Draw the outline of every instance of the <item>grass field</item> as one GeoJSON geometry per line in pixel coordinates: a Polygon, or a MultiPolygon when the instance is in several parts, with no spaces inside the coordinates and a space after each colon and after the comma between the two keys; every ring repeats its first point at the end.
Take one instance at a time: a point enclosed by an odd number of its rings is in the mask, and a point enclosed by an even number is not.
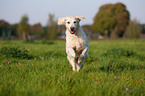
{"type": "Polygon", "coordinates": [[[71,66],[66,58],[65,47],[65,41],[52,41],[54,42],[46,41],[25,42],[21,41],[0,41],[0,96],[145,96],[145,40],[103,40],[101,41],[90,41],[89,58],[87,58],[85,64],[83,68],[80,72],[73,72],[71,66]],[[24,54],[26,50],[30,51],[24,54]],[[25,55],[23,59],[21,55],[25,55]],[[18,53],[18,55],[14,55],[18,53]]]}

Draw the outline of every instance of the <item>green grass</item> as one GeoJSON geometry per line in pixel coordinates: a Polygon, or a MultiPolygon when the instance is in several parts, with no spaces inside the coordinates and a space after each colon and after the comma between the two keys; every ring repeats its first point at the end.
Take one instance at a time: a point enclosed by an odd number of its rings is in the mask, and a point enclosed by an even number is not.
{"type": "Polygon", "coordinates": [[[0,96],[145,96],[145,40],[121,40],[123,41],[117,40],[112,40],[108,41],[104,40],[102,41],[90,41],[89,58],[87,58],[85,64],[83,68],[80,72],[73,72],[71,66],[66,58],[65,47],[65,41],[37,41],[33,42],[11,41],[0,41],[0,50],[5,47],[19,48],[20,52],[24,50],[28,51],[28,55],[34,58],[21,58],[16,56],[10,55],[5,54],[0,53],[0,96]],[[129,91],[126,91],[126,88],[129,88],[129,91]],[[114,78],[116,75],[117,79],[114,78]]]}

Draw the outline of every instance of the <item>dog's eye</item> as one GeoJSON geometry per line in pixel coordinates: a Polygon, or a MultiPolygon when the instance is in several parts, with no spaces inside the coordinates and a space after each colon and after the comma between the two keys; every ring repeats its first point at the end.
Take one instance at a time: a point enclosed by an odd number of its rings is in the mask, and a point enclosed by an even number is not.
{"type": "Polygon", "coordinates": [[[73,22],[76,23],[76,21],[73,22]]]}
{"type": "Polygon", "coordinates": [[[70,22],[66,22],[69,24],[70,24],[70,22]]]}

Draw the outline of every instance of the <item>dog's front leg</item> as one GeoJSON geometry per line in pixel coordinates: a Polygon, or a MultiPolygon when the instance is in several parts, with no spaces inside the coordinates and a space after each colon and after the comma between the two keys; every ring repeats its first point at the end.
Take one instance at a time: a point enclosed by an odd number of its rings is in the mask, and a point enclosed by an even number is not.
{"type": "Polygon", "coordinates": [[[67,55],[67,58],[72,66],[73,67],[73,71],[76,71],[76,54],[73,48],[68,48],[67,53],[68,57],[67,55]]]}
{"type": "Polygon", "coordinates": [[[73,68],[73,71],[76,71],[76,58],[72,57],[69,59],[69,61],[73,68]]]}
{"type": "Polygon", "coordinates": [[[73,48],[68,48],[68,51],[71,56],[75,58],[76,56],[76,54],[73,48]]]}

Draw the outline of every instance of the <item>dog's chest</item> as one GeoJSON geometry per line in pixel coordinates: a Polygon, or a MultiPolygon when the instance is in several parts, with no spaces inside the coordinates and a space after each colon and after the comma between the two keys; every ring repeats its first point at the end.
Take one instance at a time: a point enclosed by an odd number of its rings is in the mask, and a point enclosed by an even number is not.
{"type": "Polygon", "coordinates": [[[84,41],[82,38],[79,38],[77,42],[76,40],[76,50],[79,50],[77,51],[84,49],[84,48],[86,45],[85,39],[84,41]]]}
{"type": "Polygon", "coordinates": [[[69,38],[68,42],[67,42],[69,46],[69,47],[73,48],[77,51],[83,50],[84,49],[86,45],[86,41],[82,38],[76,37],[72,38],[69,38]]]}

